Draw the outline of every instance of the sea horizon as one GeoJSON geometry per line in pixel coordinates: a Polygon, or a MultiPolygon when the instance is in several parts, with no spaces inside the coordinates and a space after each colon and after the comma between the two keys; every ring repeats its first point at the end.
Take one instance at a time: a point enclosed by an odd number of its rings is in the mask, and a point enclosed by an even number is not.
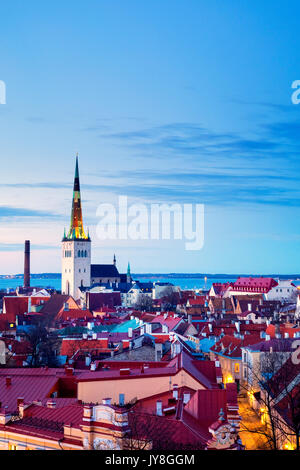
{"type": "MultiPolygon", "coordinates": [[[[150,282],[170,282],[184,290],[185,289],[209,289],[213,283],[235,282],[239,276],[243,276],[260,277],[257,275],[243,275],[217,274],[215,275],[198,273],[200,274],[186,273],[147,273],[143,274],[132,274],[133,279],[137,281],[150,282]]],[[[61,290],[61,275],[58,273],[51,273],[53,277],[38,277],[44,274],[33,274],[31,278],[31,286],[39,288],[49,288],[57,290],[61,290]]],[[[16,275],[16,277],[0,277],[0,291],[14,290],[18,287],[23,285],[22,280],[24,275],[16,275]]],[[[271,276],[278,279],[291,279],[300,283],[300,275],[263,275],[262,277],[271,276]]]]}

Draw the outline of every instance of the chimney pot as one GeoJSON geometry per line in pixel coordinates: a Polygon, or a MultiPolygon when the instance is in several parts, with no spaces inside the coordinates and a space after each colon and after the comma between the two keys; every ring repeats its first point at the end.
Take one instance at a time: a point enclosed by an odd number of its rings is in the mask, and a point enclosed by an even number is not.
{"type": "Polygon", "coordinates": [[[111,404],[111,400],[113,399],[110,398],[104,398],[102,401],[103,404],[106,405],[110,405],[111,404]]]}
{"type": "Polygon", "coordinates": [[[17,400],[17,404],[18,408],[21,404],[24,404],[24,398],[22,397],[18,397],[17,400]]]}
{"type": "Polygon", "coordinates": [[[188,393],[184,393],[183,399],[183,403],[186,404],[189,402],[190,398],[190,393],[186,392],[188,393]]]}
{"type": "Polygon", "coordinates": [[[72,376],[73,374],[74,369],[70,367],[67,367],[65,371],[65,372],[67,376],[72,376]]]}
{"type": "Polygon", "coordinates": [[[120,406],[124,406],[125,402],[125,395],[122,393],[120,393],[119,396],[119,404],[120,406]]]}
{"type": "Polygon", "coordinates": [[[47,407],[50,408],[56,408],[56,402],[53,400],[51,399],[47,401],[47,407]]]}

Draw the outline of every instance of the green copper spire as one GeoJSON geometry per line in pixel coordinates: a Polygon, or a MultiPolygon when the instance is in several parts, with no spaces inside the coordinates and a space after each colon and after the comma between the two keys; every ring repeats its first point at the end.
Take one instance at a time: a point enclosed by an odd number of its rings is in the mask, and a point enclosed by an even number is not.
{"type": "Polygon", "coordinates": [[[77,177],[79,181],[79,174],[78,159],[78,152],[76,155],[76,159],[75,174],[75,180],[77,177]]]}

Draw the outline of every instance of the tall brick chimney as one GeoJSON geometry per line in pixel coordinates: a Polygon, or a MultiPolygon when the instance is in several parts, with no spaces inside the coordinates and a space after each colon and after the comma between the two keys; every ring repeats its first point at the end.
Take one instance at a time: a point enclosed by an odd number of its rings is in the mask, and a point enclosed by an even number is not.
{"type": "Polygon", "coordinates": [[[28,240],[25,241],[24,261],[24,287],[30,287],[30,241],[28,240]]]}

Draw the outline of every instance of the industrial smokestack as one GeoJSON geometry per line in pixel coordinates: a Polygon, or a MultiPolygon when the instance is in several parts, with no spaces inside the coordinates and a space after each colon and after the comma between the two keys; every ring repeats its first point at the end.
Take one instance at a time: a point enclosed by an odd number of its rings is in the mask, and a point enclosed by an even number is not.
{"type": "Polygon", "coordinates": [[[26,239],[25,243],[24,262],[24,287],[30,287],[30,241],[26,239]]]}

